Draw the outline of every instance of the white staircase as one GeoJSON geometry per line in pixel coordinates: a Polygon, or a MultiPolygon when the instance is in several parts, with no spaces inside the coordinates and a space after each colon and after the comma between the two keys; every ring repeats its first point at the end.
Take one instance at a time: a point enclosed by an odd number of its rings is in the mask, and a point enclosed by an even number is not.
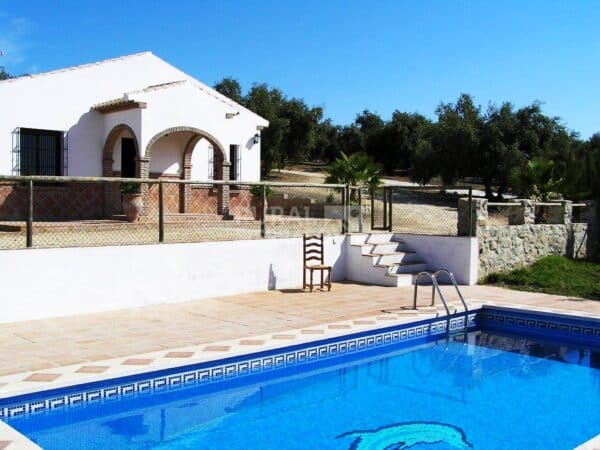
{"type": "Polygon", "coordinates": [[[349,235],[349,242],[347,268],[347,279],[353,281],[369,284],[400,287],[414,284],[416,276],[420,271],[427,271],[428,265],[397,236],[393,233],[379,232],[381,233],[354,233],[349,235]]]}

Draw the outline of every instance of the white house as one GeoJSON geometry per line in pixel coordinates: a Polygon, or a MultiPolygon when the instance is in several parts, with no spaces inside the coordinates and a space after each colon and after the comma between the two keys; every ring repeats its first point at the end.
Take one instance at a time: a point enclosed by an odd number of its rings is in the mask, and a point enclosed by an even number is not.
{"type": "MultiPolygon", "coordinates": [[[[260,130],[269,125],[266,120],[231,100],[149,52],[146,52],[29,76],[0,81],[0,175],[88,176],[192,179],[196,180],[225,179],[256,181],[260,179],[260,130]]],[[[19,188],[4,185],[0,190],[0,219],[18,215],[24,204],[19,188]]],[[[107,217],[119,211],[119,204],[117,192],[92,192],[88,185],[86,196],[100,195],[102,207],[79,215],[107,217]]],[[[194,191],[188,186],[166,194],[180,197],[165,204],[177,205],[178,212],[194,212],[194,191]]],[[[228,214],[230,194],[224,189],[215,190],[219,213],[228,214]]],[[[55,189],[51,195],[70,197],[69,187],[63,187],[62,194],[55,189]]],[[[37,209],[43,217],[43,204],[37,209]]]]}

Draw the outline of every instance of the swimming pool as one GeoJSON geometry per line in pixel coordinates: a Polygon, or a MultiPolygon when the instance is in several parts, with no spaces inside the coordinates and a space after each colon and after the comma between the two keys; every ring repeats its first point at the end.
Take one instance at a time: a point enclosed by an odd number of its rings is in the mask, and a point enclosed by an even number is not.
{"type": "MultiPolygon", "coordinates": [[[[182,373],[168,373],[165,378],[181,376],[179,384],[169,381],[162,391],[154,382],[166,374],[155,374],[147,391],[139,387],[147,381],[141,376],[118,381],[118,395],[110,396],[111,383],[66,391],[67,399],[85,392],[80,401],[49,408],[53,400],[60,402],[65,390],[45,394],[44,408],[34,408],[41,394],[4,401],[3,419],[45,449],[151,449],[398,449],[403,448],[426,449],[468,448],[491,449],[522,448],[571,449],[600,433],[600,346],[596,346],[600,329],[595,322],[559,320],[513,312],[490,310],[474,318],[470,333],[455,340],[439,339],[445,334],[430,331],[441,322],[430,321],[344,337],[229,361],[213,367],[200,366],[182,373]],[[269,359],[268,370],[253,370],[253,361],[269,359]],[[197,373],[196,381],[186,386],[185,373],[197,373]],[[89,394],[102,391],[102,399],[95,401],[89,394]],[[209,374],[202,383],[198,374],[207,369],[209,374]],[[27,404],[22,413],[9,406],[27,404]],[[247,374],[238,376],[247,364],[247,374]]],[[[461,330],[459,318],[452,328],[461,330]]]]}

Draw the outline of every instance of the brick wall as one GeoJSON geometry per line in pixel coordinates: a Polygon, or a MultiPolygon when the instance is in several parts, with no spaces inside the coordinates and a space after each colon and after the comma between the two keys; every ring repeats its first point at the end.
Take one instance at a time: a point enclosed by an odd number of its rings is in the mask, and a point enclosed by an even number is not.
{"type": "MultiPolygon", "coordinates": [[[[60,220],[95,219],[107,218],[121,212],[121,199],[119,183],[104,184],[100,183],[67,183],[59,185],[34,185],[34,219],[60,220]],[[105,196],[105,189],[110,189],[113,202],[111,214],[107,214],[104,210],[105,196]]],[[[3,183],[0,187],[0,220],[25,220],[27,215],[27,184],[3,183]]],[[[260,199],[254,197],[249,189],[230,190],[230,214],[236,218],[259,219],[260,199]]],[[[217,215],[219,208],[218,201],[219,197],[217,188],[204,186],[192,186],[191,193],[189,214],[200,214],[217,215]]],[[[178,214],[183,210],[184,185],[163,183],[164,214],[178,214]]],[[[148,190],[147,220],[158,218],[159,202],[159,184],[150,184],[148,190]]],[[[160,179],[170,179],[163,175],[160,179]]]]}
{"type": "MultiPolygon", "coordinates": [[[[99,219],[103,217],[104,191],[103,185],[98,183],[71,183],[59,185],[34,185],[34,219],[62,220],[83,219],[99,219]]],[[[0,220],[24,220],[27,215],[27,199],[28,193],[26,184],[6,183],[0,185],[0,220]]]]}

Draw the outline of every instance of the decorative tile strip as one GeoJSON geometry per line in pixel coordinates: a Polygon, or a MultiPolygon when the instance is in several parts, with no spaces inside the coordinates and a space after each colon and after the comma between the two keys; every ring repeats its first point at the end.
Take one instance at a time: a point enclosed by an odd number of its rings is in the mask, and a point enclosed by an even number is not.
{"type": "MultiPolygon", "coordinates": [[[[41,393],[24,395],[28,400],[6,398],[0,402],[0,418],[15,418],[31,414],[43,413],[63,408],[70,408],[80,406],[86,403],[98,403],[153,392],[160,392],[193,387],[246,376],[254,375],[283,368],[305,364],[366,351],[390,345],[438,336],[444,334],[449,326],[450,332],[465,330],[465,315],[441,319],[437,318],[411,324],[406,324],[339,337],[275,350],[214,361],[177,368],[179,372],[166,374],[164,370],[149,374],[147,378],[136,376],[97,382],[81,386],[82,392],[73,392],[73,387],[57,389],[55,394],[41,393]],[[68,393],[60,394],[68,389],[68,393]]],[[[476,313],[471,313],[468,318],[469,329],[474,329],[476,325],[476,313]]]]}
{"type": "Polygon", "coordinates": [[[567,340],[590,346],[600,346],[600,320],[565,316],[553,314],[547,314],[491,308],[486,306],[478,315],[477,321],[480,327],[485,330],[522,334],[526,334],[543,338],[567,340]]]}

